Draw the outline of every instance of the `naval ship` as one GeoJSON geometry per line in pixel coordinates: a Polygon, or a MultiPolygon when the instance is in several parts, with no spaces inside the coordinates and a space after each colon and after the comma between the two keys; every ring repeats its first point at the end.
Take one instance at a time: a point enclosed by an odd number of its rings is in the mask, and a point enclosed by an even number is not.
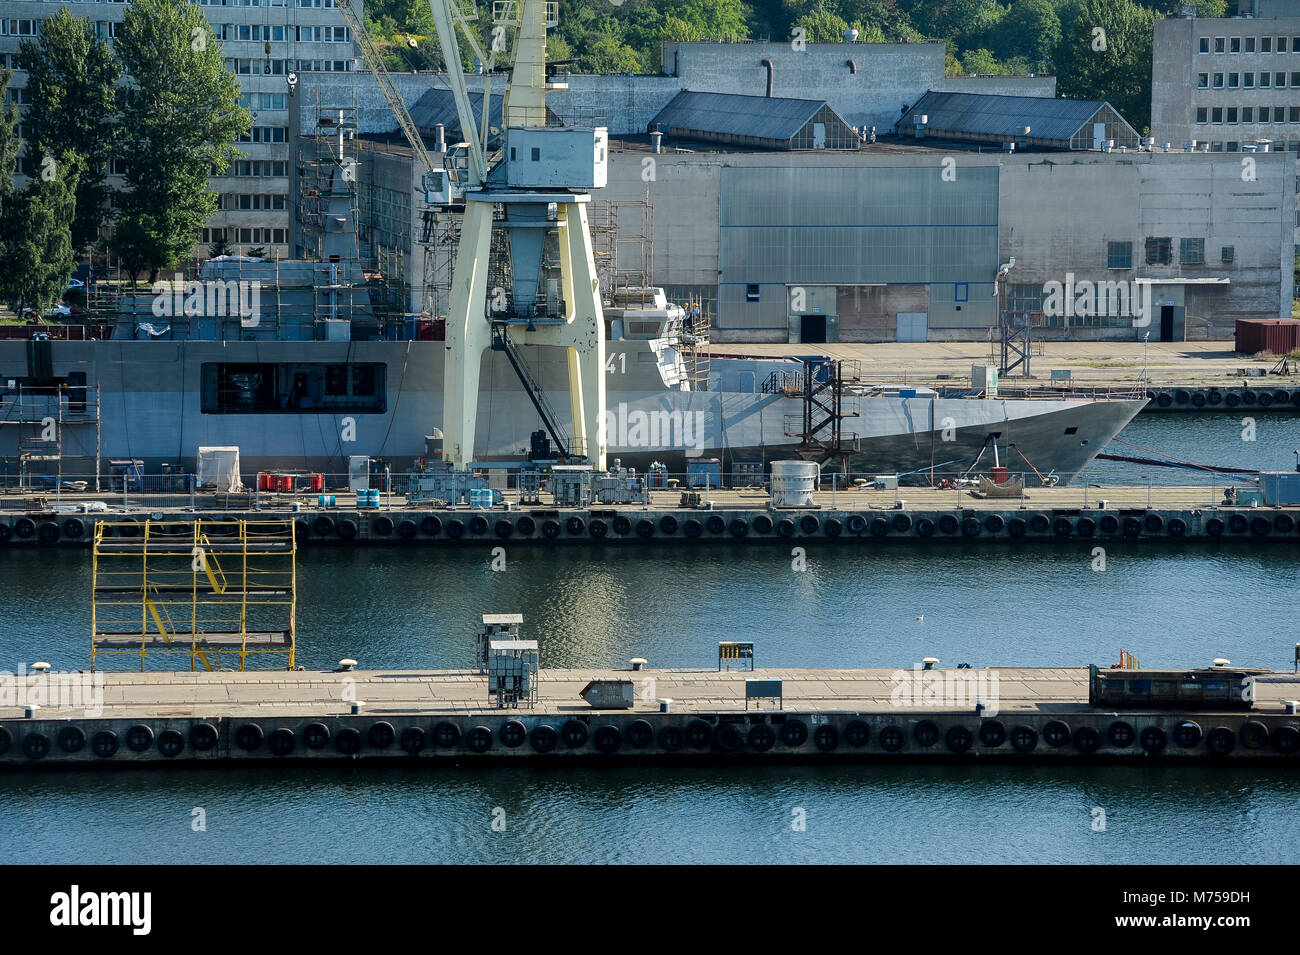
{"type": "MultiPolygon", "coordinates": [[[[0,423],[49,416],[61,423],[61,474],[95,474],[107,459],[141,460],[147,473],[193,468],[199,446],[238,446],[243,473],[290,469],[346,475],[349,456],[368,455],[399,473],[426,455],[426,438],[442,425],[444,342],[435,340],[362,340],[354,328],[346,340],[292,340],[322,336],[318,309],[311,329],[290,329],[278,304],[275,320],[250,330],[229,319],[160,322],[125,316],[109,339],[90,341],[0,341],[0,423]],[[96,415],[98,425],[76,426],[96,415]]],[[[795,379],[810,367],[797,360],[712,357],[702,368],[694,359],[682,309],[653,288],[634,301],[611,300],[606,310],[607,447],[609,461],[643,470],[658,462],[672,473],[685,472],[691,458],[719,458],[724,469],[795,457],[806,402],[778,383],[795,379]]],[[[904,483],[924,483],[995,464],[1066,483],[1083,469],[1141,409],[1146,398],[997,398],[975,393],[952,397],[921,389],[876,386],[845,389],[842,442],[850,471],[860,475],[900,474],[904,483]]],[[[478,461],[527,461],[540,425],[534,402],[505,354],[484,353],[476,442],[478,461]]],[[[564,428],[568,425],[568,372],[563,350],[523,347],[532,378],[564,428]]],[[[23,453],[22,427],[0,427],[0,459],[13,474],[23,453]]]]}

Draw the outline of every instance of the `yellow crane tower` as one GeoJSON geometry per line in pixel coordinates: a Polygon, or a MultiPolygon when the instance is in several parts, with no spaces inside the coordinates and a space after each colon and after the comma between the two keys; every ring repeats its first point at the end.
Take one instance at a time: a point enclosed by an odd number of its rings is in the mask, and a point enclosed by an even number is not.
{"type": "Polygon", "coordinates": [[[598,470],[606,466],[606,450],[601,426],[605,413],[604,318],[586,206],[592,189],[605,186],[608,157],[607,129],[547,125],[546,92],[564,86],[547,81],[545,66],[546,26],[557,21],[557,4],[536,0],[498,0],[494,5],[494,48],[507,27],[515,27],[514,65],[503,105],[502,159],[489,170],[486,156],[487,128],[480,131],[471,109],[455,29],[458,24],[481,55],[456,0],[429,0],[463,131],[470,147],[464,218],[454,267],[447,324],[444,378],[444,457],[456,470],[467,468],[474,458],[481,357],[490,348],[505,352],[563,456],[588,459],[598,470]],[[517,346],[530,344],[566,348],[572,435],[566,434],[528,370],[517,346]],[[493,228],[506,230],[512,265],[512,288],[488,295],[488,270],[493,228]],[[538,299],[543,247],[548,233],[558,238],[561,295],[555,308],[538,299]],[[505,219],[494,223],[494,210],[502,206],[505,219]]]}

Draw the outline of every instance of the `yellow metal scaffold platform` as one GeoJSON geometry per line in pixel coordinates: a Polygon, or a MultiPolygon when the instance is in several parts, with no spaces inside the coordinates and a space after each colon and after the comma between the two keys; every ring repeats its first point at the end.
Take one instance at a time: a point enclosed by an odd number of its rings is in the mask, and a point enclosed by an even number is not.
{"type": "Polygon", "coordinates": [[[283,669],[295,668],[296,544],[292,520],[198,520],[190,521],[97,522],[93,548],[92,633],[91,670],[101,664],[100,656],[137,655],[143,672],[150,654],[188,654],[191,670],[254,669],[257,661],[282,659],[283,669]]]}

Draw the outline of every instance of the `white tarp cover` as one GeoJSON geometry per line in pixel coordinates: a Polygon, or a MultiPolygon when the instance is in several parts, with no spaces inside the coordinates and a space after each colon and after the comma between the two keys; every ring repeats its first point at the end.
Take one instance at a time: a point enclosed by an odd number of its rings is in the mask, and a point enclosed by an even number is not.
{"type": "Polygon", "coordinates": [[[239,450],[238,446],[220,447],[198,447],[197,460],[197,483],[200,488],[213,488],[220,492],[232,492],[242,490],[242,483],[240,477],[239,450]]]}

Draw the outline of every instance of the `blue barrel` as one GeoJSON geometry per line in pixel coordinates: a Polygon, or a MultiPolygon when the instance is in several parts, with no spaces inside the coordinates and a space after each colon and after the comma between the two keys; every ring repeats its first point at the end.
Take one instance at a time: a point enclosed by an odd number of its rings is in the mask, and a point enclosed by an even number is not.
{"type": "Polygon", "coordinates": [[[380,491],[377,489],[371,489],[367,491],[368,506],[377,510],[380,506],[380,491]]]}
{"type": "Polygon", "coordinates": [[[320,494],[318,497],[318,504],[322,507],[334,507],[336,503],[336,496],[331,494],[320,494]]]}
{"type": "Polygon", "coordinates": [[[469,501],[472,508],[491,508],[493,504],[493,491],[489,488],[474,488],[469,490],[469,501]]]}
{"type": "Polygon", "coordinates": [[[360,489],[356,491],[356,508],[361,509],[366,508],[368,504],[368,491],[364,489],[360,489]]]}

